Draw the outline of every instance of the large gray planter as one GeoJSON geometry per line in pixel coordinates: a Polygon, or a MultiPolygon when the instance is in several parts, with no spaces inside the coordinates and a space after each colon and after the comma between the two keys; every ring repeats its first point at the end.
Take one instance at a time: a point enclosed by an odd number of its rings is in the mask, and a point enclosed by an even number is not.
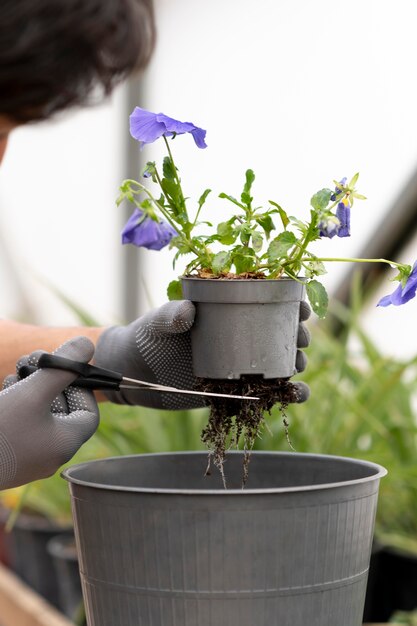
{"type": "MultiPolygon", "coordinates": [[[[205,476],[206,452],[158,454],[113,458],[72,466],[62,474],[70,483],[75,528],[88,626],[307,626],[361,626],[376,509],[379,480],[387,472],[379,465],[347,458],[291,453],[253,452],[248,487],[224,490],[219,475],[205,476]]],[[[234,452],[228,454],[227,470],[229,484],[239,487],[241,478],[242,454],[234,452]]]]}
{"type": "Polygon", "coordinates": [[[295,372],[296,349],[300,304],[305,295],[305,288],[302,283],[286,278],[277,280],[241,279],[203,279],[182,277],[183,297],[193,301],[196,307],[196,319],[191,331],[194,373],[198,377],[216,379],[239,379],[242,375],[255,374],[262,375],[266,378],[285,378],[293,376],[295,372]]]}

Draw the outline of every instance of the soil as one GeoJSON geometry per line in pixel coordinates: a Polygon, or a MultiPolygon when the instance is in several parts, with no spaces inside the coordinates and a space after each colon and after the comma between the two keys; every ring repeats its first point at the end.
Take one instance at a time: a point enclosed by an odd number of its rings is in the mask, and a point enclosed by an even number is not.
{"type": "Polygon", "coordinates": [[[221,473],[224,487],[227,488],[227,482],[224,470],[224,464],[227,452],[232,448],[238,448],[240,443],[243,447],[244,455],[242,474],[242,489],[248,480],[251,451],[257,438],[265,425],[264,417],[265,413],[269,413],[274,405],[279,404],[288,441],[291,445],[288,435],[288,424],[285,414],[286,407],[297,400],[296,387],[287,379],[280,379],[266,380],[261,376],[247,376],[234,380],[197,379],[196,389],[207,392],[260,397],[260,400],[251,402],[233,399],[209,398],[210,413],[208,424],[203,430],[201,438],[209,450],[208,466],[205,474],[210,474],[212,461],[221,473]]]}
{"type": "Polygon", "coordinates": [[[240,279],[265,279],[268,277],[262,272],[247,272],[239,274],[235,274],[230,272],[221,272],[217,274],[213,273],[211,270],[205,269],[200,269],[194,274],[188,276],[191,278],[216,279],[222,280],[221,279],[233,280],[240,279]]]}

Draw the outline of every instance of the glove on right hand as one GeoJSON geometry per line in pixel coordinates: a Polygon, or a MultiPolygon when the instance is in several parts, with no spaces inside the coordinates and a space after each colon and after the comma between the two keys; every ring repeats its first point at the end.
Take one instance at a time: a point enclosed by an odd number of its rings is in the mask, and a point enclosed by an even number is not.
{"type": "MultiPolygon", "coordinates": [[[[183,389],[193,389],[195,381],[192,365],[191,336],[190,332],[195,316],[195,308],[192,302],[185,300],[168,302],[126,326],[116,326],[106,329],[102,334],[97,344],[95,354],[95,363],[99,366],[121,372],[124,376],[183,389]]],[[[112,402],[175,410],[182,410],[204,406],[205,402],[203,396],[186,396],[142,390],[106,391],[107,396],[112,402]]],[[[301,372],[305,369],[307,361],[306,356],[300,349],[309,346],[310,334],[302,322],[308,319],[312,310],[306,302],[301,302],[297,344],[296,371],[301,372]]],[[[297,402],[304,402],[309,396],[309,387],[303,382],[293,382],[297,402]]]]}
{"type": "MultiPolygon", "coordinates": [[[[32,481],[50,476],[63,464],[69,460],[83,443],[95,432],[99,422],[98,410],[93,391],[68,387],[78,375],[67,371],[51,369],[40,369],[22,381],[18,376],[10,376],[5,379],[2,392],[0,392],[0,489],[15,487],[32,481]]],[[[93,356],[95,346],[85,337],[78,337],[68,341],[53,353],[87,363],[93,356]]],[[[18,368],[22,365],[36,365],[42,350],[20,359],[18,368]]]]}

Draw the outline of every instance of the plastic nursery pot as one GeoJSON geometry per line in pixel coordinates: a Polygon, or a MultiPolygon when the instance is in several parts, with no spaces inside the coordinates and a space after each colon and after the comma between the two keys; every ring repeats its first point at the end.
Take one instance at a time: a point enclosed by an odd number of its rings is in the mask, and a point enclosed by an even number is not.
{"type": "Polygon", "coordinates": [[[65,615],[72,619],[78,615],[82,601],[82,594],[77,552],[75,542],[74,533],[70,533],[57,535],[50,539],[47,545],[47,550],[52,559],[55,571],[58,586],[59,598],[59,607],[65,615]]]}
{"type": "Polygon", "coordinates": [[[261,375],[265,378],[286,378],[294,375],[296,358],[300,303],[304,299],[305,289],[303,284],[294,280],[285,278],[277,280],[247,279],[205,279],[182,277],[183,297],[190,300],[196,305],[196,319],[191,331],[194,374],[198,377],[213,379],[238,379],[243,375],[261,375]]]}
{"type": "Polygon", "coordinates": [[[378,551],[372,554],[369,580],[364,615],[364,620],[368,622],[386,622],[398,611],[414,611],[417,607],[417,556],[409,553],[385,546],[381,546],[378,551]]]}
{"type": "Polygon", "coordinates": [[[240,487],[242,456],[241,452],[229,452],[227,466],[229,483],[237,487],[224,491],[219,474],[204,476],[207,459],[206,452],[183,452],[112,458],[77,465],[65,470],[63,476],[69,481],[88,626],[163,626],[361,626],[379,483],[386,471],[379,465],[347,458],[293,453],[253,452],[248,486],[244,491],[240,487]]]}
{"type": "Polygon", "coordinates": [[[13,571],[34,590],[56,607],[60,608],[58,583],[52,559],[47,549],[47,545],[50,539],[56,535],[68,532],[69,528],[64,528],[40,515],[25,513],[20,513],[11,531],[7,536],[10,559],[10,566],[13,571]]]}

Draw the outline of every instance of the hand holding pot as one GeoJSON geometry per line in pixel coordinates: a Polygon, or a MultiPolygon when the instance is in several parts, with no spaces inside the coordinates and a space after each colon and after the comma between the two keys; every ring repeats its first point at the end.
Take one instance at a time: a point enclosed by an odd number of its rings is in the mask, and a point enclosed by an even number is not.
{"type": "MultiPolygon", "coordinates": [[[[192,368],[192,361],[190,331],[195,317],[195,307],[190,301],[183,300],[169,302],[150,312],[124,327],[117,326],[106,329],[101,335],[96,346],[95,365],[117,371],[128,377],[182,389],[193,389],[195,379],[192,368]]],[[[169,410],[178,410],[195,408],[204,406],[204,401],[201,396],[181,396],[174,394],[162,393],[146,389],[140,390],[123,390],[117,391],[107,391],[106,396],[113,402],[120,404],[138,405],[169,410]]]]}
{"type": "MultiPolygon", "coordinates": [[[[195,317],[195,308],[192,302],[185,300],[169,302],[143,316],[126,326],[117,326],[106,329],[101,335],[96,347],[95,358],[96,365],[117,371],[128,377],[183,389],[193,389],[195,381],[192,364],[191,337],[190,333],[195,317]]],[[[181,410],[201,407],[206,404],[201,396],[184,396],[147,390],[122,390],[118,391],[107,391],[106,396],[113,402],[121,404],[139,405],[170,410],[181,410]]],[[[305,401],[309,395],[309,387],[304,383],[298,381],[295,385],[299,403],[305,401]]],[[[298,347],[305,348],[310,340],[308,330],[300,323],[298,336],[298,347]]],[[[305,355],[298,349],[296,367],[298,371],[304,371],[306,364],[305,355]]],[[[310,314],[310,307],[303,301],[300,314],[300,322],[307,319],[310,314]]]]}
{"type": "MultiPolygon", "coordinates": [[[[77,374],[62,370],[40,369],[22,381],[19,376],[10,376],[5,379],[3,389],[0,393],[0,490],[17,486],[52,475],[59,467],[70,459],[84,442],[95,432],[99,422],[98,410],[93,392],[68,386],[76,379],[77,374]]],[[[90,360],[94,352],[94,345],[85,337],[77,337],[63,344],[55,353],[62,356],[85,362],[90,360]]],[[[23,357],[17,366],[28,365],[36,366],[42,350],[23,357]]]]}
{"type": "MultiPolygon", "coordinates": [[[[297,373],[302,372],[305,370],[307,363],[307,358],[302,349],[308,347],[311,338],[309,331],[303,322],[309,318],[311,314],[311,309],[309,305],[306,301],[301,301],[300,306],[300,315],[297,342],[296,369],[297,373]]],[[[298,399],[298,403],[302,403],[308,399],[310,394],[310,389],[308,385],[301,381],[294,383],[294,385],[298,399]]]]}

